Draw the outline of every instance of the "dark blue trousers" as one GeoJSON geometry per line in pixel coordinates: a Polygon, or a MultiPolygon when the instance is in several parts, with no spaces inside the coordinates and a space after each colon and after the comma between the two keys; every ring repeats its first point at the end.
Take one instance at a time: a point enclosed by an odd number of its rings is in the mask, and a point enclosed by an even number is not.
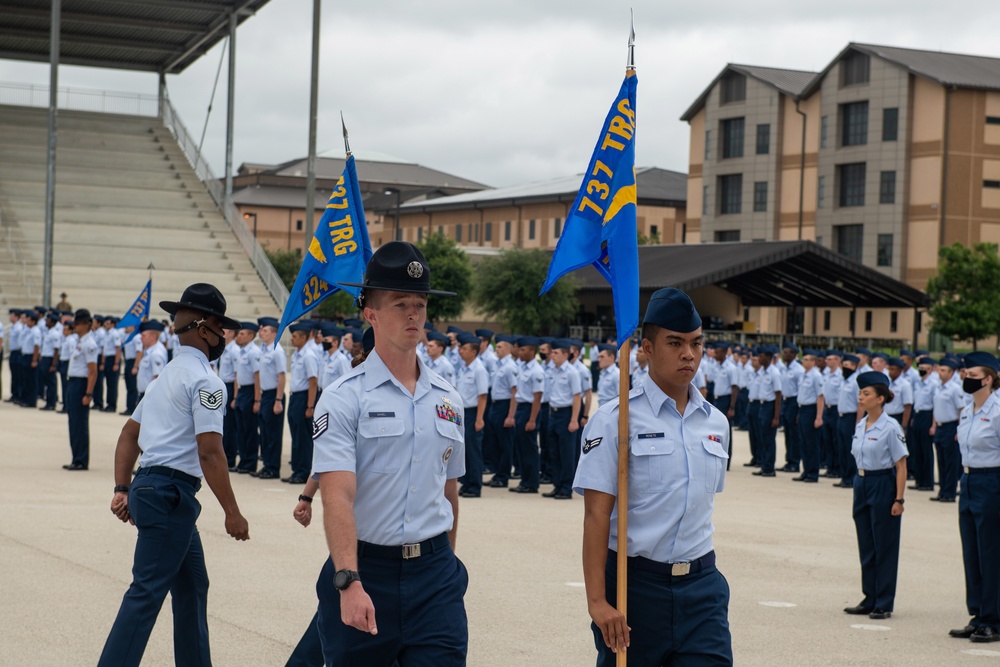
{"type": "Polygon", "coordinates": [[[358,568],[365,591],[372,598],[379,634],[372,635],[344,625],[341,619],[339,592],[323,582],[333,580],[336,569],[332,561],[328,559],[321,572],[316,591],[319,599],[318,623],[326,667],[390,667],[396,660],[405,667],[465,667],[468,647],[468,622],[464,604],[464,596],[468,586],[468,572],[446,542],[442,549],[408,560],[373,557],[359,548],[358,568]]]}
{"type": "Polygon", "coordinates": [[[104,377],[106,384],[105,403],[105,407],[117,412],[117,407],[119,383],[120,367],[118,371],[114,369],[114,357],[108,357],[106,361],[106,365],[104,373],[104,377]]]}
{"type": "Polygon", "coordinates": [[[548,425],[550,405],[544,402],[540,406],[540,410],[537,419],[537,429],[539,442],[540,458],[540,475],[544,478],[552,479],[552,448],[550,445],[550,441],[548,425]]]}
{"type": "Polygon", "coordinates": [[[133,412],[138,401],[137,382],[137,378],[132,373],[135,363],[134,359],[124,359],[124,365],[123,374],[126,391],[126,395],[125,412],[129,414],[133,412]]]}
{"type": "Polygon", "coordinates": [[[69,437],[72,456],[72,463],[89,466],[89,408],[82,405],[82,401],[86,392],[87,378],[71,378],[68,383],[64,401],[68,416],[69,437]]]}
{"type": "Polygon", "coordinates": [[[737,401],[735,419],[737,427],[745,430],[749,429],[748,411],[749,403],[749,389],[744,387],[739,389],[737,401]]]}
{"type": "Polygon", "coordinates": [[[41,357],[38,370],[40,381],[44,396],[46,408],[54,409],[58,401],[58,392],[57,394],[58,382],[57,377],[59,368],[53,369],[53,357],[41,357]]]}
{"type": "Polygon", "coordinates": [[[493,460],[497,462],[493,479],[505,483],[509,482],[513,455],[514,428],[503,427],[510,407],[510,399],[493,401],[488,414],[484,438],[484,452],[488,449],[493,452],[493,460]]]}
{"type": "Polygon", "coordinates": [[[464,409],[465,449],[466,473],[458,480],[460,484],[460,492],[473,494],[477,496],[481,495],[483,468],[484,464],[482,447],[483,431],[475,431],[475,424],[478,407],[464,409]]]}
{"type": "Polygon", "coordinates": [[[308,403],[308,391],[297,391],[290,395],[288,407],[288,417],[291,440],[292,477],[308,478],[311,471],[313,452],[312,429],[313,419],[305,416],[308,403]]]}
{"type": "Polygon", "coordinates": [[[772,425],[774,417],[774,400],[760,403],[758,409],[758,448],[757,461],[762,472],[774,472],[776,455],[776,427],[772,425]]]}
{"type": "Polygon", "coordinates": [[[235,382],[225,383],[226,391],[226,399],[223,429],[223,445],[227,460],[228,467],[233,468],[236,464],[236,458],[238,451],[238,439],[236,409],[231,406],[235,397],[235,382]]]}
{"type": "Polygon", "coordinates": [[[21,356],[21,403],[35,407],[37,403],[38,393],[38,380],[37,367],[32,368],[33,355],[23,354],[21,356]]]}
{"type": "Polygon", "coordinates": [[[784,431],[785,451],[785,458],[786,464],[798,470],[802,456],[801,453],[800,430],[797,423],[798,407],[797,397],[783,397],[781,411],[781,420],[784,431]]]}
{"type": "MultiPolygon", "coordinates": [[[[310,621],[306,629],[284,667],[318,667],[324,664],[321,640],[317,612],[310,621]]],[[[376,620],[380,622],[380,618],[376,614],[376,620]]]]}
{"type": "Polygon", "coordinates": [[[862,573],[862,589],[864,598],[860,606],[893,612],[897,580],[900,538],[901,518],[892,516],[891,510],[896,494],[896,477],[894,469],[889,469],[886,474],[861,476],[856,474],[854,481],[853,516],[856,528],[862,573]]]}
{"type": "Polygon", "coordinates": [[[836,405],[827,405],[824,410],[823,417],[823,424],[821,428],[819,437],[821,466],[827,469],[827,476],[840,476],[840,454],[837,444],[837,427],[839,415],[836,405]]]}
{"type": "Polygon", "coordinates": [[[20,403],[22,393],[21,368],[21,354],[19,350],[11,350],[9,354],[8,363],[10,375],[11,397],[11,402],[20,403]]]}
{"type": "Polygon", "coordinates": [[[748,403],[747,422],[751,454],[751,464],[759,466],[760,462],[759,458],[760,452],[760,433],[759,420],[760,404],[757,400],[748,403]]]}
{"type": "Polygon", "coordinates": [[[521,478],[520,487],[537,489],[539,485],[539,476],[540,472],[539,463],[538,435],[539,431],[538,419],[537,417],[534,431],[526,431],[526,426],[530,418],[532,403],[521,402],[517,404],[515,416],[515,441],[520,463],[521,478]]]}
{"type": "Polygon", "coordinates": [[[819,430],[814,426],[817,415],[817,404],[798,406],[797,412],[799,436],[801,445],[802,469],[804,477],[818,480],[820,463],[819,440],[818,442],[819,430]]]}
{"type": "Polygon", "coordinates": [[[729,458],[727,461],[727,470],[729,470],[732,458],[732,424],[733,420],[728,420],[728,412],[732,401],[732,397],[731,393],[720,396],[716,396],[714,403],[715,407],[726,416],[729,423],[729,458]]]}
{"type": "Polygon", "coordinates": [[[552,474],[555,493],[572,494],[572,484],[575,473],[575,462],[576,434],[568,431],[572,410],[572,406],[560,408],[550,407],[548,426],[549,432],[549,440],[553,449],[552,474]]]}
{"type": "Polygon", "coordinates": [[[939,474],[939,497],[950,498],[955,498],[957,494],[957,486],[961,463],[960,449],[956,438],[958,421],[942,423],[937,426],[933,438],[934,445],[937,452],[937,458],[939,474]]]}
{"type": "Polygon", "coordinates": [[[913,463],[915,481],[918,487],[933,488],[934,484],[934,453],[933,440],[930,434],[930,428],[933,422],[933,410],[928,410],[914,412],[911,424],[911,437],[907,444],[910,452],[908,459],[908,464],[913,463]]]}
{"type": "MultiPolygon", "coordinates": [[[[276,389],[262,390],[258,416],[260,440],[260,456],[262,464],[261,472],[268,472],[276,475],[280,473],[282,443],[284,422],[284,414],[274,414],[274,406],[277,399],[276,389]]],[[[280,400],[284,403],[284,395],[280,400]]]]}
{"type": "Polygon", "coordinates": [[[69,363],[68,360],[61,360],[59,363],[59,370],[58,370],[60,381],[60,395],[62,396],[63,408],[65,411],[66,396],[68,381],[68,367],[69,363]]]}
{"type": "Polygon", "coordinates": [[[103,355],[99,355],[97,362],[97,377],[93,391],[92,408],[103,409],[104,405],[104,382],[105,374],[104,367],[105,359],[103,355]]]}
{"type": "Polygon", "coordinates": [[[256,471],[258,462],[259,442],[259,437],[257,417],[253,412],[254,394],[254,386],[252,385],[242,386],[238,389],[236,400],[236,416],[238,447],[240,459],[239,468],[251,471],[256,471]]]}
{"type": "Polygon", "coordinates": [[[857,417],[856,412],[850,412],[839,416],[837,426],[837,443],[840,461],[842,483],[852,484],[857,471],[856,461],[851,453],[851,445],[857,423],[857,417]]]}
{"type": "MultiPolygon", "coordinates": [[[[729,586],[725,578],[715,566],[682,577],[645,570],[638,558],[630,558],[628,570],[628,623],[631,629],[628,661],[630,665],[690,667],[733,666],[732,643],[728,620],[729,586]]],[[[617,554],[609,549],[606,568],[606,600],[614,607],[617,599],[617,554]]],[[[599,628],[591,623],[598,653],[597,667],[614,667],[617,657],[605,644],[599,628]]]]}
{"type": "Polygon", "coordinates": [[[171,594],[174,628],[174,656],[176,665],[211,666],[207,618],[207,596],[209,584],[202,545],[195,523],[202,509],[195,497],[201,483],[173,478],[140,468],[129,490],[129,510],[138,530],[133,569],[133,581],[125,595],[117,617],[106,642],[98,667],[114,667],[139,665],[150,634],[167,593],[171,594]]]}
{"type": "Polygon", "coordinates": [[[963,551],[966,589],[966,600],[969,614],[973,617],[971,625],[1000,628],[1000,471],[985,472],[971,471],[961,477],[961,489],[959,497],[959,525],[963,551]]]}

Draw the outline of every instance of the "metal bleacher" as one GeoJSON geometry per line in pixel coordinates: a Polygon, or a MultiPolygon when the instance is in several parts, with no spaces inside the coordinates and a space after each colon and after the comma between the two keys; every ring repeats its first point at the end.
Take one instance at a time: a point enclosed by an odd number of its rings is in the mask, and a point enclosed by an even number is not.
{"type": "MultiPolygon", "coordinates": [[[[209,187],[219,188],[218,181],[200,178],[174,133],[159,116],[60,110],[58,116],[52,288],[53,296],[65,291],[73,305],[106,314],[123,315],[148,279],[147,267],[153,263],[153,316],[160,319],[167,317],[156,305],[159,300],[176,298],[192,282],[213,282],[226,296],[232,316],[245,319],[280,314],[276,287],[268,284],[251,257],[261,252],[255,241],[236,237],[246,230],[241,219],[233,222],[241,228],[231,229],[209,187]]],[[[0,307],[30,306],[41,301],[43,264],[48,110],[29,106],[0,105],[0,307]]]]}

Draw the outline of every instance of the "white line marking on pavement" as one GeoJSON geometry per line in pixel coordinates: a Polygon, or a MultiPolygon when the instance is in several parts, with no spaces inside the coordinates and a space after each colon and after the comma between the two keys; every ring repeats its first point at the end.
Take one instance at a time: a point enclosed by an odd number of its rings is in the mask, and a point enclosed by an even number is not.
{"type": "Polygon", "coordinates": [[[792,608],[798,606],[797,604],[788,602],[774,601],[759,601],[758,604],[764,606],[768,607],[783,608],[792,608]]]}
{"type": "Polygon", "coordinates": [[[565,582],[565,585],[569,587],[580,588],[586,587],[584,582],[565,582]]]}
{"type": "Polygon", "coordinates": [[[975,656],[1000,657],[1000,651],[989,650],[983,649],[966,649],[959,651],[962,653],[975,656]]]}
{"type": "Polygon", "coordinates": [[[888,626],[869,624],[853,624],[849,627],[855,629],[870,631],[890,631],[892,628],[888,626]]]}

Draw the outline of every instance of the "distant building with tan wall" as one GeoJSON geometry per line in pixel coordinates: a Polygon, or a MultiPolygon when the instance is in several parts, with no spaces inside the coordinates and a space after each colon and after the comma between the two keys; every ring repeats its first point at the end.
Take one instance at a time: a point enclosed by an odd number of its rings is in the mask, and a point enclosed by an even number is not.
{"type": "MultiPolygon", "coordinates": [[[[687,221],[689,242],[732,241],[810,240],[921,290],[936,270],[939,247],[954,243],[1000,242],[1000,59],[851,43],[821,73],[728,64],[681,118],[691,126],[687,221]]],[[[904,338],[913,330],[913,312],[804,309],[782,316],[760,313],[751,315],[757,321],[787,322],[788,332],[904,338]]]]}

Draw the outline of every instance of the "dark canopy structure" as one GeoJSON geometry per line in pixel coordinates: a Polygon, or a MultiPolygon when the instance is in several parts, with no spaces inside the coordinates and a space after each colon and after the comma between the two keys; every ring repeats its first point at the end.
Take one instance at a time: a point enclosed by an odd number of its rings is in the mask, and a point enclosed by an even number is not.
{"type": "MultiPolygon", "coordinates": [[[[926,308],[929,304],[927,296],[922,292],[810,241],[778,241],[747,243],[710,243],[686,245],[643,246],[639,248],[639,272],[641,297],[644,302],[653,291],[665,287],[673,287],[686,291],[713,285],[737,295],[745,306],[879,308],[926,308]]],[[[608,284],[593,267],[588,266],[577,273],[583,281],[582,291],[610,291],[608,284]]]]}

